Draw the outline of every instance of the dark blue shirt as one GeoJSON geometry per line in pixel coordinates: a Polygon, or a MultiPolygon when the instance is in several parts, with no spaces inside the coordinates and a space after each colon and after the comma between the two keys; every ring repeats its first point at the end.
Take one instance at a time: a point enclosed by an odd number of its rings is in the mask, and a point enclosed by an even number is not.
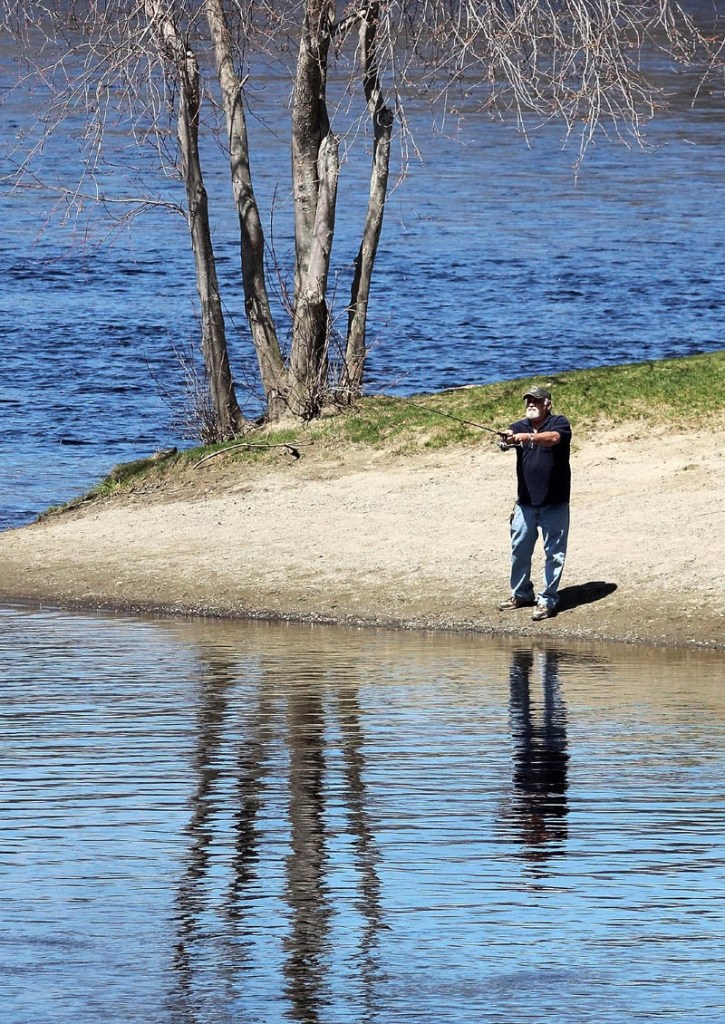
{"type": "MultiPolygon", "coordinates": [[[[532,445],[526,444],[516,449],[517,460],[518,504],[533,506],[568,503],[570,499],[571,481],[570,463],[571,427],[567,418],[561,415],[549,414],[536,432],[557,431],[561,436],[561,441],[554,446],[532,445]]],[[[533,427],[528,419],[522,419],[512,424],[510,429],[515,433],[534,433],[533,427]]]]}

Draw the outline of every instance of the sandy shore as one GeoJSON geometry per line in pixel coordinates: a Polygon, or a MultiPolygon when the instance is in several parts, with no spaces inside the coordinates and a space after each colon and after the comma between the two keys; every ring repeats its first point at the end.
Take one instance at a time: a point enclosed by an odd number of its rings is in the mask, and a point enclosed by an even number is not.
{"type": "Polygon", "coordinates": [[[203,614],[469,630],[480,632],[725,648],[725,513],[718,496],[725,425],[715,433],[650,434],[634,424],[576,440],[573,458],[572,530],[559,616],[534,624],[528,610],[500,614],[495,605],[508,594],[508,519],[514,496],[514,458],[490,445],[403,457],[320,453],[309,447],[296,462],[280,450],[253,468],[220,457],[172,482],[91,504],[22,529],[0,533],[0,599],[66,607],[203,614]]]}

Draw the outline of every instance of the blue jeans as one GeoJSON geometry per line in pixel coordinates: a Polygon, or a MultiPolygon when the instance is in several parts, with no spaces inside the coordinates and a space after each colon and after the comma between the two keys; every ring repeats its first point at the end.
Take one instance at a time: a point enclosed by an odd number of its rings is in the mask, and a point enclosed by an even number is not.
{"type": "Polygon", "coordinates": [[[531,561],[540,528],[542,536],[545,560],[544,575],[544,588],[536,597],[537,603],[554,610],[558,603],[557,591],[565,562],[569,528],[569,504],[533,506],[524,506],[516,503],[511,523],[511,590],[513,596],[523,601],[534,600],[535,592],[531,579],[531,561]]]}

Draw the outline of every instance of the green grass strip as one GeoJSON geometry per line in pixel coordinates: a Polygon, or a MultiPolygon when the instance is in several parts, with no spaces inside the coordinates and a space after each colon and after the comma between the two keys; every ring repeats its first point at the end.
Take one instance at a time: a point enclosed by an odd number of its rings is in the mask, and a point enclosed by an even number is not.
{"type": "MultiPolygon", "coordinates": [[[[245,439],[260,445],[313,445],[302,452],[368,448],[400,455],[452,446],[480,444],[488,435],[447,417],[454,416],[501,430],[523,415],[522,395],[529,386],[542,383],[552,389],[554,410],[565,414],[571,420],[576,438],[621,422],[639,422],[642,426],[682,430],[695,428],[725,415],[725,350],[711,354],[590,369],[551,375],[542,375],[403,398],[388,396],[366,397],[341,414],[303,424],[252,431],[245,439]]],[[[145,478],[172,475],[176,469],[189,469],[207,454],[225,448],[219,444],[185,450],[165,459],[154,457],[118,465],[92,491],[71,505],[138,486],[145,478]]],[[[236,449],[219,462],[256,462],[270,458],[266,448],[236,449]]]]}

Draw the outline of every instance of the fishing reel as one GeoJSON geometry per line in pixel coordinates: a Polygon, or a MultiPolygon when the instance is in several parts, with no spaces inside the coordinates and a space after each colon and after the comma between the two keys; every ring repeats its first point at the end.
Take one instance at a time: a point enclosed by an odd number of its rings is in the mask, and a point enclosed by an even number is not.
{"type": "Polygon", "coordinates": [[[500,451],[506,452],[520,448],[533,448],[533,440],[527,443],[527,442],[518,441],[513,443],[508,443],[504,435],[499,432],[499,438],[496,443],[500,451]]]}
{"type": "Polygon", "coordinates": [[[516,449],[517,447],[521,447],[520,443],[508,444],[503,435],[499,435],[499,437],[496,443],[499,450],[503,452],[507,452],[516,449]]]}

